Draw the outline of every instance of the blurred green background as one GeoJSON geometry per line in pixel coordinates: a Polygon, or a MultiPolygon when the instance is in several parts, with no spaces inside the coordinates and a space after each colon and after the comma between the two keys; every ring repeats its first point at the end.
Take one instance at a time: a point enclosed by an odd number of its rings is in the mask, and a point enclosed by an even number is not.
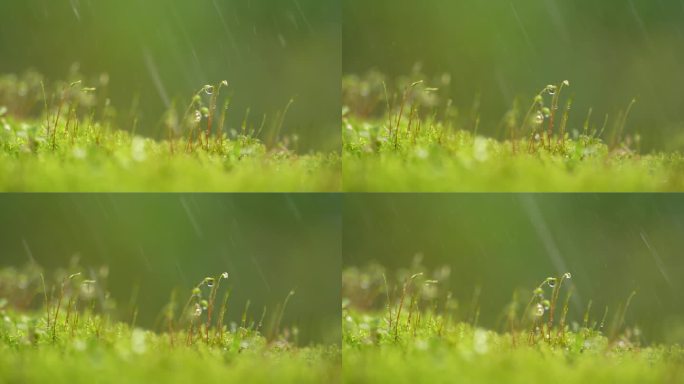
{"type": "MultiPolygon", "coordinates": [[[[179,288],[179,301],[186,300],[192,288],[207,276],[215,276],[225,271],[230,275],[228,282],[234,288],[227,317],[238,323],[247,300],[251,300],[250,317],[260,319],[264,305],[272,312],[294,288],[295,292],[283,317],[283,325],[297,325],[301,342],[340,343],[341,197],[332,194],[194,195],[159,194],[106,194],[92,195],[70,194],[45,195],[15,194],[0,197],[0,266],[21,266],[33,259],[48,271],[68,266],[72,257],[79,256],[83,267],[96,268],[106,264],[110,269],[107,285],[123,313],[136,285],[140,288],[137,303],[139,311],[138,323],[151,328],[174,288],[179,288]]],[[[130,321],[124,313],[124,321],[130,321]]]]}
{"type": "Polygon", "coordinates": [[[422,254],[425,266],[432,269],[447,265],[451,266],[451,277],[447,284],[462,304],[468,306],[476,286],[482,287],[480,324],[493,327],[517,288],[526,288],[529,292],[548,276],[557,276],[566,272],[572,272],[571,283],[575,288],[568,318],[581,322],[588,301],[593,299],[592,318],[600,320],[607,304],[612,312],[634,291],[638,291],[626,316],[626,324],[639,326],[647,340],[684,342],[684,197],[676,194],[548,194],[544,195],[506,194],[438,194],[408,195],[347,195],[344,200],[343,266],[362,266],[372,261],[379,262],[390,270],[410,267],[416,254],[422,254]]]}
{"type": "Polygon", "coordinates": [[[88,78],[107,72],[110,76],[108,94],[120,112],[130,107],[135,96],[140,96],[141,121],[139,131],[153,135],[167,105],[177,98],[185,105],[204,84],[215,84],[224,79],[229,81],[233,98],[228,128],[238,128],[247,109],[251,107],[251,122],[258,127],[265,112],[271,119],[279,110],[283,110],[291,98],[295,101],[288,114],[283,131],[288,134],[298,134],[300,149],[339,150],[341,33],[340,6],[337,1],[303,0],[97,0],[2,0],[0,4],[0,72],[20,72],[32,67],[54,80],[66,80],[72,63],[80,63],[80,71],[88,78]]]}
{"type": "Polygon", "coordinates": [[[626,133],[640,132],[644,149],[684,149],[684,95],[681,90],[684,79],[684,6],[681,1],[657,0],[576,0],[572,1],[550,0],[464,0],[454,1],[432,0],[417,1],[399,0],[343,0],[343,72],[360,74],[373,68],[392,76],[410,74],[415,63],[420,62],[427,76],[452,75],[451,85],[440,91],[455,100],[453,104],[469,111],[477,94],[481,95],[481,132],[493,134],[498,123],[516,96],[524,96],[524,105],[547,84],[569,80],[575,100],[570,118],[570,128],[581,129],[589,108],[593,106],[593,123],[600,128],[606,113],[614,116],[626,107],[634,97],[637,103],[627,123],[626,133]]]}

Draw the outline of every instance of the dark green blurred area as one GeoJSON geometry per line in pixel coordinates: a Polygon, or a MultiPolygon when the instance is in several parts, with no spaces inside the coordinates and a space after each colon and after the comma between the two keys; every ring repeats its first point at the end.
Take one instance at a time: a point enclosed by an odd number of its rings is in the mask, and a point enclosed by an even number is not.
{"type": "Polygon", "coordinates": [[[57,268],[67,267],[73,257],[78,256],[83,267],[96,269],[105,264],[110,270],[107,285],[127,322],[126,308],[135,288],[139,287],[137,306],[139,311],[138,324],[152,328],[162,309],[168,302],[173,289],[179,288],[179,301],[186,301],[193,287],[207,276],[216,276],[227,270],[229,274],[228,283],[233,289],[227,317],[239,323],[247,299],[251,301],[249,317],[259,319],[265,306],[274,312],[291,290],[295,291],[284,314],[283,325],[298,326],[300,342],[340,343],[341,197],[332,194],[300,195],[273,194],[255,195],[177,195],[173,194],[75,195],[4,195],[0,200],[0,266],[21,266],[33,259],[49,273],[57,268]]]}
{"type": "Polygon", "coordinates": [[[290,99],[294,99],[283,129],[284,133],[299,135],[299,149],[339,150],[340,60],[340,5],[335,1],[303,0],[145,0],[5,0],[0,3],[0,72],[20,73],[31,67],[55,80],[65,80],[73,63],[80,63],[85,79],[109,72],[110,84],[106,91],[121,114],[132,105],[135,97],[140,96],[141,119],[139,131],[153,136],[166,108],[174,99],[184,105],[205,84],[228,80],[233,97],[227,127],[238,129],[247,109],[251,107],[251,123],[258,128],[264,113],[273,120],[278,111],[284,110],[290,99]]]}
{"type": "Polygon", "coordinates": [[[343,266],[363,266],[372,261],[379,262],[390,271],[410,267],[416,254],[423,254],[423,264],[431,270],[449,264],[452,276],[446,284],[463,305],[468,305],[477,286],[481,287],[481,325],[494,327],[516,288],[525,288],[529,292],[548,276],[571,272],[574,291],[568,319],[581,322],[588,301],[593,300],[592,319],[600,320],[607,305],[612,316],[633,290],[637,291],[626,317],[626,324],[640,326],[647,341],[684,342],[684,196],[663,194],[632,194],[614,195],[594,194],[524,195],[486,194],[408,195],[347,195],[344,202],[343,266]]]}
{"type": "Polygon", "coordinates": [[[684,4],[680,1],[659,0],[647,1],[633,0],[607,1],[585,0],[568,1],[554,0],[490,1],[468,0],[453,1],[427,0],[418,2],[405,0],[343,0],[343,72],[359,74],[374,68],[392,77],[410,74],[415,63],[422,63],[423,72],[432,77],[447,73],[452,75],[451,86],[440,91],[468,113],[477,95],[481,95],[482,133],[494,134],[497,125],[516,97],[522,96],[525,106],[547,84],[557,84],[566,79],[570,81],[575,101],[569,123],[570,128],[581,130],[589,108],[593,107],[593,124],[600,128],[607,113],[613,118],[636,97],[637,103],[627,123],[626,133],[640,133],[644,149],[684,150],[684,98],[681,89],[684,82],[684,4]]]}

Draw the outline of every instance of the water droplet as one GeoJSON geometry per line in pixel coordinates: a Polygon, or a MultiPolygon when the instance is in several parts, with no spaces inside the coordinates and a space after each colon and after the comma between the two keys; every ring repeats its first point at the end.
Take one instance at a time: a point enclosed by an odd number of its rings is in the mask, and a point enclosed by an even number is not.
{"type": "Polygon", "coordinates": [[[146,352],[147,348],[145,331],[141,329],[136,328],[132,333],[131,338],[131,346],[132,351],[137,354],[142,354],[146,352]]]}
{"type": "Polygon", "coordinates": [[[85,298],[91,298],[95,296],[96,290],[95,281],[91,280],[87,280],[82,282],[81,287],[81,296],[85,298]]]}
{"type": "Polygon", "coordinates": [[[205,85],[203,89],[204,92],[208,95],[212,95],[214,92],[214,86],[210,85],[205,85]]]}
{"type": "Polygon", "coordinates": [[[131,156],[133,160],[137,162],[143,162],[146,158],[145,139],[137,136],[133,138],[131,146],[131,156]]]}
{"type": "Polygon", "coordinates": [[[542,301],[542,305],[546,311],[547,310],[550,308],[550,301],[548,300],[544,300],[542,301]]]}
{"type": "Polygon", "coordinates": [[[537,303],[536,308],[535,306],[534,314],[536,317],[540,317],[544,315],[545,311],[545,310],[544,306],[540,303],[537,303]]]}
{"type": "Polygon", "coordinates": [[[213,287],[215,282],[215,279],[210,277],[206,277],[204,281],[208,288],[209,287],[213,287]]]}
{"type": "Polygon", "coordinates": [[[78,159],[82,159],[86,158],[87,154],[87,153],[84,149],[79,147],[75,147],[73,150],[73,154],[74,158],[78,159]]]}
{"type": "Polygon", "coordinates": [[[556,284],[556,278],[547,278],[547,280],[546,281],[549,287],[554,288],[556,284]]]}
{"type": "Polygon", "coordinates": [[[535,117],[533,122],[539,125],[543,123],[544,121],[544,116],[542,112],[538,112],[535,117]]]}
{"type": "Polygon", "coordinates": [[[473,157],[478,161],[483,162],[488,160],[489,154],[489,147],[487,139],[480,137],[476,137],[473,144],[473,157]]]}
{"type": "MultiPolygon", "coordinates": [[[[73,343],[73,345],[74,349],[80,352],[84,351],[87,349],[87,345],[83,340],[79,339],[75,339],[73,343]]],[[[6,320],[8,320],[7,317],[6,320]]]]}
{"type": "Polygon", "coordinates": [[[196,303],[195,306],[194,316],[196,317],[200,317],[203,311],[201,306],[200,305],[196,303]]]}
{"type": "Polygon", "coordinates": [[[199,110],[195,110],[194,116],[195,120],[195,122],[199,123],[200,122],[202,118],[202,114],[199,110]]]}
{"type": "Polygon", "coordinates": [[[487,332],[481,329],[477,329],[474,334],[474,344],[473,346],[476,353],[481,354],[486,354],[488,351],[488,336],[487,332]]]}
{"type": "Polygon", "coordinates": [[[429,346],[428,342],[422,339],[418,339],[415,343],[415,348],[418,350],[424,351],[428,350],[429,346]]]}

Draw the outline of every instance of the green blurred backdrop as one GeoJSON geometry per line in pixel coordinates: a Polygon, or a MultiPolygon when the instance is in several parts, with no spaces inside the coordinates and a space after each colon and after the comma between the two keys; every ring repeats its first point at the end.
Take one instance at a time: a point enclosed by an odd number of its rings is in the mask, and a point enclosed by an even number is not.
{"type": "Polygon", "coordinates": [[[265,112],[272,118],[279,110],[283,110],[292,97],[295,101],[285,122],[284,133],[299,135],[300,149],[337,150],[339,146],[340,75],[341,71],[340,6],[337,1],[303,0],[63,0],[2,0],[0,4],[0,72],[20,72],[32,67],[53,79],[65,80],[72,64],[77,62],[85,76],[99,76],[103,71],[110,74],[109,94],[120,111],[130,108],[134,97],[139,95],[142,117],[139,130],[152,135],[167,105],[175,99],[183,98],[184,104],[205,84],[228,80],[234,94],[228,128],[238,128],[247,108],[251,108],[252,123],[258,127],[265,112]]]}
{"type": "Polygon", "coordinates": [[[545,277],[571,272],[575,291],[569,317],[580,322],[589,299],[593,300],[592,318],[600,319],[607,304],[613,312],[633,290],[638,291],[626,316],[627,324],[640,326],[647,340],[684,341],[684,195],[632,194],[615,195],[593,194],[526,195],[486,194],[408,195],[347,195],[344,200],[343,266],[361,266],[375,260],[391,270],[410,267],[415,254],[423,254],[425,267],[451,266],[451,277],[447,284],[464,306],[468,304],[476,287],[481,286],[481,324],[493,327],[516,288],[534,289],[545,277]]]}
{"type": "Polygon", "coordinates": [[[392,76],[409,74],[415,63],[422,62],[424,73],[433,76],[449,73],[452,77],[451,86],[440,91],[453,99],[455,105],[469,110],[477,94],[481,94],[481,131],[493,134],[497,124],[516,96],[525,96],[525,103],[547,84],[569,80],[575,100],[569,126],[580,130],[589,108],[594,107],[594,123],[600,128],[606,113],[614,116],[636,96],[637,102],[625,131],[641,133],[644,148],[684,149],[684,95],[681,90],[684,76],[684,2],[668,0],[570,0],[461,0],[455,1],[433,0],[414,1],[404,0],[343,0],[343,73],[360,73],[373,68],[392,76]]]}
{"type": "Polygon", "coordinates": [[[180,301],[186,300],[192,288],[206,276],[215,276],[226,270],[229,274],[229,283],[233,288],[228,317],[238,323],[247,300],[251,300],[250,316],[258,320],[265,305],[272,312],[294,288],[296,294],[291,298],[282,323],[299,327],[301,342],[340,343],[341,197],[333,194],[193,195],[158,194],[42,195],[19,194],[2,196],[0,203],[0,266],[18,266],[28,263],[31,257],[48,271],[68,266],[72,257],[79,256],[83,267],[110,266],[108,288],[124,313],[136,285],[140,288],[137,304],[139,311],[138,323],[151,328],[174,288],[180,288],[180,301]]]}

